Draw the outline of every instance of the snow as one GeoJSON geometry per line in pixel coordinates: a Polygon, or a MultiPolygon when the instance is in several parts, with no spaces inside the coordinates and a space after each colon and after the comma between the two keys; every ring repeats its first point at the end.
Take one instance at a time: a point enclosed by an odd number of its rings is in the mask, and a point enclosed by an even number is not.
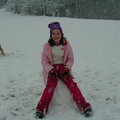
{"type": "Polygon", "coordinates": [[[0,54],[0,120],[34,120],[35,108],[39,100],[43,90],[45,86],[42,80],[42,68],[40,58],[44,43],[48,41],[49,35],[49,30],[46,25],[52,21],[59,21],[63,29],[65,35],[70,42],[73,49],[74,54],[75,58],[75,63],[73,67],[73,74],[77,83],[85,97],[87,101],[91,103],[94,111],[94,115],[90,118],[86,118],[82,115],[81,115],[72,99],[70,94],[66,87],[63,83],[59,81],[59,83],[50,106],[49,113],[46,115],[45,120],[83,120],[87,119],[92,120],[120,120],[120,93],[119,95],[120,89],[120,21],[108,20],[97,20],[65,18],[56,17],[34,16],[26,16],[13,14],[5,11],[2,8],[0,11],[0,43],[4,49],[6,55],[5,57],[0,54]]]}

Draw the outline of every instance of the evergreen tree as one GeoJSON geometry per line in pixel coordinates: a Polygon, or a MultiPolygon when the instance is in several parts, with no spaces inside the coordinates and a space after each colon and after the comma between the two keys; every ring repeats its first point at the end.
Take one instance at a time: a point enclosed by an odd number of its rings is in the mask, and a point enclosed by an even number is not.
{"type": "MultiPolygon", "coordinates": [[[[90,18],[94,19],[98,18],[111,19],[109,18],[116,19],[120,19],[120,0],[8,0],[7,4],[7,8],[15,13],[33,14],[36,15],[54,16],[68,17],[81,18],[90,18]]],[[[1,5],[1,2],[2,0],[0,2],[1,5]]],[[[6,0],[3,0],[4,1],[6,0]]]]}

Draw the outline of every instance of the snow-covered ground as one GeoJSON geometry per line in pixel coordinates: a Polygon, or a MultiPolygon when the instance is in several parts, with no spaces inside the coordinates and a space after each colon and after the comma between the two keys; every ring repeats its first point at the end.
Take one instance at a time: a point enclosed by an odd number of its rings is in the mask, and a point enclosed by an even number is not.
{"type": "Polygon", "coordinates": [[[49,35],[49,30],[46,25],[52,21],[59,21],[64,31],[65,35],[70,42],[72,46],[74,53],[75,59],[75,63],[73,67],[73,72],[75,80],[86,98],[93,106],[94,114],[92,118],[86,118],[82,115],[80,113],[75,105],[72,100],[70,94],[64,84],[60,82],[59,83],[57,88],[47,116],[46,115],[45,120],[87,120],[85,119],[94,120],[120,120],[120,55],[120,21],[106,20],[94,20],[62,18],[58,17],[33,16],[29,16],[17,15],[0,10],[0,42],[5,51],[6,55],[5,57],[0,54],[0,120],[32,120],[36,118],[34,118],[35,108],[40,98],[42,92],[45,86],[42,80],[42,68],[40,58],[43,47],[42,47],[45,42],[48,41],[49,35]]]}

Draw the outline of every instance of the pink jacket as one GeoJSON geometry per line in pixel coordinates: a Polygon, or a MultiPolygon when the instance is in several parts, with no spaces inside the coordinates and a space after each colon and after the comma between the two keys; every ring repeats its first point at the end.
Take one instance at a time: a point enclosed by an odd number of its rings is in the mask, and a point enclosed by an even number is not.
{"type": "MultiPolygon", "coordinates": [[[[43,78],[45,85],[47,82],[48,74],[51,69],[55,67],[53,67],[52,56],[52,47],[48,44],[50,43],[45,43],[42,54],[41,59],[41,63],[43,67],[43,78]]],[[[67,44],[68,45],[63,45],[64,53],[64,65],[66,65],[70,70],[71,71],[72,66],[74,62],[74,58],[72,49],[68,41],[67,44]]]]}

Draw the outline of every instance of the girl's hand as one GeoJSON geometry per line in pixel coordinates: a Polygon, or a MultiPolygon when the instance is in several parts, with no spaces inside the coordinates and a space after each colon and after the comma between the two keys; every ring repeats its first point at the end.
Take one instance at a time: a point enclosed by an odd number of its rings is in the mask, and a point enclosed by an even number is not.
{"type": "Polygon", "coordinates": [[[67,81],[73,78],[70,73],[70,72],[69,68],[65,67],[64,66],[63,73],[63,78],[66,82],[67,81]]]}
{"type": "Polygon", "coordinates": [[[56,69],[54,67],[52,70],[51,69],[48,75],[48,76],[52,76],[57,77],[58,75],[58,73],[56,69]]]}
{"type": "Polygon", "coordinates": [[[58,73],[56,69],[54,68],[51,70],[50,71],[48,75],[48,82],[51,81],[57,81],[58,79],[58,73]]]}

